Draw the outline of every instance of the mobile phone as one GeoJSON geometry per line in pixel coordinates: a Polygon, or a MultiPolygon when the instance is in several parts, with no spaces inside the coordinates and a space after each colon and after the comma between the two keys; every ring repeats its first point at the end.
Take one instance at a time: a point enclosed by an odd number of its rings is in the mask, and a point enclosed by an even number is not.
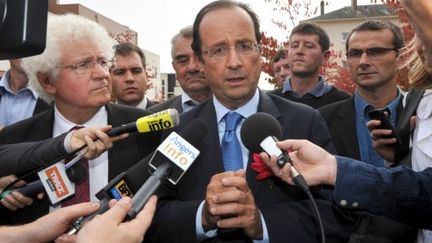
{"type": "Polygon", "coordinates": [[[381,125],[378,127],[376,128],[381,129],[383,129],[392,130],[392,134],[384,136],[382,137],[385,138],[391,138],[395,137],[397,140],[398,143],[400,141],[398,137],[398,135],[395,129],[391,123],[389,118],[388,117],[384,112],[387,110],[383,109],[374,109],[368,113],[369,117],[374,120],[379,120],[381,121],[381,125]]]}

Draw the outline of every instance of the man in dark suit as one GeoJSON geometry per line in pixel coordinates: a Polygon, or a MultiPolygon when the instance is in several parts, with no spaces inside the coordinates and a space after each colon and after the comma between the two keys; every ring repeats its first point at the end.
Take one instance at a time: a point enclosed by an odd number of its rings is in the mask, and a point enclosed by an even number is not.
{"type": "Polygon", "coordinates": [[[360,160],[373,165],[383,167],[384,163],[383,159],[375,152],[372,146],[372,139],[369,131],[366,126],[366,122],[371,120],[367,112],[375,108],[388,108],[390,119],[394,127],[401,108],[403,97],[397,87],[397,77],[399,49],[403,47],[404,43],[402,32],[397,26],[389,22],[371,20],[360,25],[353,30],[348,38],[346,43],[347,59],[352,77],[356,86],[356,90],[352,98],[325,106],[319,109],[327,123],[338,154],[360,160]]]}
{"type": "Polygon", "coordinates": [[[146,71],[146,59],[143,51],[137,46],[132,43],[126,42],[114,46],[116,64],[111,68],[112,88],[113,93],[117,102],[117,103],[132,106],[143,109],[146,109],[155,105],[156,104],[148,99],[145,94],[150,85],[146,71]]]}
{"type": "MultiPolygon", "coordinates": [[[[398,116],[401,112],[403,96],[397,87],[397,76],[399,51],[404,45],[403,33],[395,24],[385,21],[371,20],[363,23],[353,29],[346,42],[347,58],[352,78],[357,88],[352,98],[325,106],[319,109],[326,122],[331,134],[333,142],[337,150],[337,154],[359,160],[377,167],[384,167],[387,163],[372,146],[372,138],[366,124],[370,119],[368,112],[376,108],[387,109],[391,123],[395,128],[398,116]]],[[[359,224],[355,234],[359,234],[364,239],[370,242],[410,242],[415,241],[416,229],[385,218],[362,213],[359,218],[359,224]]],[[[345,199],[336,203],[344,204],[345,199]]]]}
{"type": "MultiPolygon", "coordinates": [[[[181,115],[180,130],[193,119],[201,119],[207,124],[209,132],[197,148],[200,152],[198,159],[191,166],[182,179],[172,191],[167,188],[167,195],[161,199],[160,207],[154,219],[154,224],[149,236],[152,240],[159,242],[196,242],[200,241],[223,242],[250,242],[255,241],[270,242],[285,242],[288,237],[294,242],[318,242],[319,237],[314,216],[305,195],[297,188],[281,184],[280,180],[270,177],[260,181],[255,178],[257,174],[250,167],[252,154],[240,143],[239,133],[243,120],[256,112],[266,112],[274,116],[280,123],[283,128],[283,137],[311,139],[328,150],[332,148],[329,135],[324,122],[317,111],[304,105],[287,101],[282,98],[265,94],[257,89],[261,68],[259,20],[256,15],[247,5],[231,1],[217,1],[209,4],[200,11],[195,19],[192,48],[200,59],[207,81],[213,92],[214,97],[192,110],[181,115]],[[231,128],[231,117],[237,120],[237,127],[231,128]],[[234,146],[238,148],[233,154],[227,154],[227,150],[232,150],[234,146]],[[235,160],[230,155],[239,156],[235,160]]],[[[317,199],[327,232],[327,242],[346,242],[350,229],[349,219],[329,202],[317,199]]]]}
{"type": "MultiPolygon", "coordinates": [[[[32,85],[47,99],[54,100],[54,107],[33,117],[7,127],[0,132],[0,144],[6,144],[30,141],[38,141],[62,134],[78,126],[93,127],[99,127],[109,124],[114,127],[131,122],[147,114],[145,111],[132,107],[110,104],[110,90],[109,67],[113,56],[112,45],[109,35],[103,27],[98,24],[83,17],[74,15],[66,15],[56,16],[48,16],[47,43],[56,43],[47,46],[43,54],[25,59],[22,64],[32,85]],[[81,33],[77,37],[76,33],[81,33]]],[[[116,143],[112,150],[101,154],[98,158],[88,161],[89,183],[84,188],[78,187],[74,196],[77,201],[93,201],[97,200],[94,195],[120,172],[124,171],[151,152],[158,145],[160,140],[157,133],[149,133],[144,135],[132,134],[127,138],[116,143]]],[[[37,201],[30,206],[19,210],[10,217],[12,224],[28,222],[49,212],[49,204],[47,198],[37,201]]]]}
{"type": "Polygon", "coordinates": [[[176,77],[182,89],[182,94],[172,98],[162,103],[149,108],[148,111],[152,113],[170,108],[174,108],[180,113],[188,111],[197,105],[207,100],[211,97],[211,91],[207,84],[203,71],[198,59],[191,48],[192,38],[192,26],[187,26],[179,31],[171,40],[171,45],[172,65],[176,73],[176,77]]]}

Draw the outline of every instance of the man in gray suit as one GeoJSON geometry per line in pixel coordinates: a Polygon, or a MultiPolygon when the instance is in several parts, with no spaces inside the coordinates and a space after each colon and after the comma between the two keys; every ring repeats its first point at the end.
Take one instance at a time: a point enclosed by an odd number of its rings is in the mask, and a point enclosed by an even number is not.
{"type": "Polygon", "coordinates": [[[174,108],[180,113],[187,111],[191,109],[198,104],[203,102],[210,98],[211,95],[211,91],[207,84],[202,67],[200,64],[191,47],[192,39],[192,26],[187,26],[179,31],[171,40],[172,48],[171,47],[172,65],[176,73],[176,77],[183,91],[181,95],[175,97],[163,103],[162,103],[146,110],[152,113],[170,108],[174,108]]]}

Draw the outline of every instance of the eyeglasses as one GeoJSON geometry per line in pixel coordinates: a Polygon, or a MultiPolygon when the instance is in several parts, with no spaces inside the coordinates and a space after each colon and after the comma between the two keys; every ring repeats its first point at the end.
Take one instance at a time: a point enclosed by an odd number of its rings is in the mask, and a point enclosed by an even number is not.
{"type": "Polygon", "coordinates": [[[91,71],[96,65],[97,64],[108,71],[110,67],[116,66],[115,65],[115,59],[108,60],[104,58],[100,58],[96,59],[88,59],[79,61],[73,64],[56,67],[57,68],[62,69],[69,68],[67,69],[72,69],[77,74],[85,74],[91,71]]]}
{"type": "MultiPolygon", "coordinates": [[[[235,52],[241,56],[248,56],[253,55],[258,53],[260,49],[260,45],[259,45],[255,43],[247,42],[243,42],[241,43],[237,43],[235,46],[235,52]]],[[[217,46],[203,51],[204,54],[211,58],[218,59],[226,59],[230,52],[232,48],[231,47],[224,45],[220,45],[222,46],[217,46]]]]}
{"type": "Polygon", "coordinates": [[[387,53],[391,51],[395,51],[398,52],[398,49],[394,48],[388,48],[376,47],[372,47],[374,48],[369,48],[364,50],[358,49],[351,49],[346,53],[347,59],[353,60],[354,59],[360,59],[364,52],[367,56],[370,59],[376,59],[381,57],[387,53]]]}

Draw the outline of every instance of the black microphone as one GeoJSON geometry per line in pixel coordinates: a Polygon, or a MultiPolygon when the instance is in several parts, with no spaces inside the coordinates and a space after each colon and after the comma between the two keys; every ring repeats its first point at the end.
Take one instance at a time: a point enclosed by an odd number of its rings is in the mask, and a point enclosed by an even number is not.
{"type": "Polygon", "coordinates": [[[101,205],[98,211],[86,217],[82,217],[73,223],[66,234],[76,234],[81,228],[83,223],[91,219],[98,214],[103,213],[109,209],[108,203],[111,198],[119,199],[119,195],[124,196],[131,196],[131,192],[135,188],[139,188],[132,198],[132,207],[127,216],[130,219],[135,217],[141,210],[150,197],[166,180],[175,185],[198,156],[199,152],[196,148],[202,141],[206,135],[208,128],[202,120],[196,119],[190,122],[179,134],[172,132],[161,144],[155,152],[140,161],[124,173],[121,173],[97,194],[101,205]],[[143,172],[148,171],[149,165],[154,171],[150,177],[143,176],[143,172]]]}
{"type": "Polygon", "coordinates": [[[252,115],[245,120],[241,128],[241,139],[246,148],[252,152],[259,153],[263,151],[270,155],[275,155],[277,158],[277,164],[281,169],[287,163],[291,163],[290,175],[296,185],[305,191],[309,191],[309,188],[304,178],[296,169],[293,164],[291,159],[288,154],[277,147],[276,143],[282,136],[282,129],[278,121],[274,117],[267,113],[259,112],[252,115]]]}
{"type": "MultiPolygon", "coordinates": [[[[1,193],[0,198],[2,199],[11,193],[15,191],[20,193],[24,195],[24,196],[31,197],[41,192],[45,191],[44,185],[40,179],[31,182],[22,187],[18,187],[12,186],[12,188],[1,193]]],[[[88,175],[86,167],[82,163],[78,163],[73,166],[66,169],[66,174],[69,180],[74,183],[79,185],[80,184],[88,177],[88,175]]],[[[54,187],[49,187],[55,192],[56,188],[57,187],[52,186],[54,187]]]]}

